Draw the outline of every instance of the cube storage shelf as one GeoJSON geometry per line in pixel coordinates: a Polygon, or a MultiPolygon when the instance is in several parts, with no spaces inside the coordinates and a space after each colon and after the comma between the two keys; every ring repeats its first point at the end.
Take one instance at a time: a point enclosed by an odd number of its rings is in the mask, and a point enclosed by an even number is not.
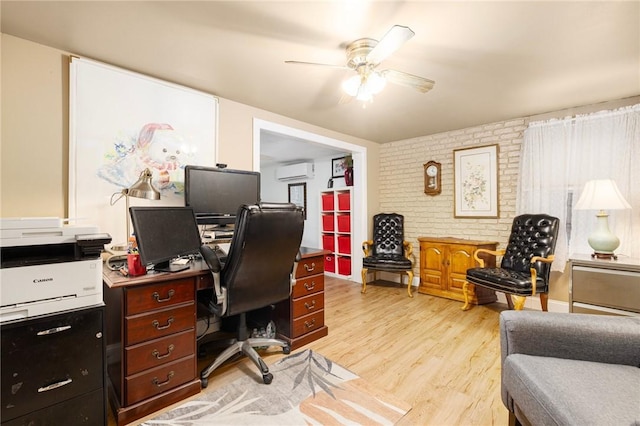
{"type": "Polygon", "coordinates": [[[343,278],[350,278],[352,270],[353,239],[351,234],[352,226],[352,193],[351,188],[338,188],[340,189],[329,190],[321,192],[321,234],[322,248],[331,252],[325,256],[325,272],[343,278]]]}

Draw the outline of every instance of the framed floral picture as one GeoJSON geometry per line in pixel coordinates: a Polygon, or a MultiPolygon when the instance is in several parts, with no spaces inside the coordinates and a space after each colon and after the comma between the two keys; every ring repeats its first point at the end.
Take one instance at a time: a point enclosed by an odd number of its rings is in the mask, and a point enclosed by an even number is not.
{"type": "Polygon", "coordinates": [[[498,144],[485,146],[454,150],[454,218],[497,218],[499,214],[498,205],[498,144]]]}

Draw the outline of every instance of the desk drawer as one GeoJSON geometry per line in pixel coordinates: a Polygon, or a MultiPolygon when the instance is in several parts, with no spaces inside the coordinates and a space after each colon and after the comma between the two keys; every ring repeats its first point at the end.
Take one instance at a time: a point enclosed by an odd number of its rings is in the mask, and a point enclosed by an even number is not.
{"type": "Polygon", "coordinates": [[[174,334],[158,339],[125,348],[125,375],[128,376],[150,368],[159,366],[195,353],[195,328],[181,333],[174,334]]]}
{"type": "Polygon", "coordinates": [[[572,270],[572,292],[573,302],[579,302],[612,308],[636,312],[640,312],[640,274],[636,272],[623,271],[575,266],[572,270]]]}
{"type": "Polygon", "coordinates": [[[324,308],[324,293],[317,293],[311,295],[293,300],[292,304],[293,308],[292,312],[293,318],[297,318],[322,309],[324,308]]]}
{"type": "Polygon", "coordinates": [[[292,298],[297,298],[324,291],[324,274],[321,274],[310,277],[297,279],[296,283],[293,287],[292,292],[292,298]]]}
{"type": "Polygon", "coordinates": [[[1,388],[2,408],[0,414],[3,422],[102,388],[104,384],[103,308],[91,308],[26,320],[2,326],[1,331],[1,340],[2,354],[0,358],[1,388]]]}
{"type": "Polygon", "coordinates": [[[131,376],[125,378],[125,396],[126,405],[130,405],[155,395],[162,393],[175,387],[195,379],[196,365],[196,359],[194,354],[190,356],[183,358],[150,370],[131,376]]]}
{"type": "Polygon", "coordinates": [[[136,344],[190,329],[195,328],[196,314],[196,310],[193,302],[183,306],[150,312],[150,313],[133,316],[125,317],[125,346],[136,344]]]}
{"type": "Polygon", "coordinates": [[[292,337],[295,338],[321,327],[324,325],[324,310],[320,310],[313,313],[293,320],[293,328],[292,337]]]}
{"type": "Polygon", "coordinates": [[[195,290],[192,277],[185,279],[138,287],[127,289],[125,315],[133,315],[180,304],[186,302],[195,300],[195,290]]]}
{"type": "Polygon", "coordinates": [[[301,260],[298,264],[295,276],[296,278],[300,278],[318,274],[323,273],[324,269],[324,260],[323,256],[316,256],[318,257],[306,258],[301,260]]]}

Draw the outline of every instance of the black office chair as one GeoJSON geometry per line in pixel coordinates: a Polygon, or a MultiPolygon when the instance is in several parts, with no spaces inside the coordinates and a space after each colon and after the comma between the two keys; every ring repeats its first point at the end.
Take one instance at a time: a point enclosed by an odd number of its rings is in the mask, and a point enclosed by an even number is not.
{"type": "Polygon", "coordinates": [[[202,387],[207,387],[209,375],[219,366],[235,354],[243,353],[249,357],[261,371],[265,385],[271,383],[273,376],[264,362],[254,348],[258,347],[281,346],[285,355],[290,352],[289,343],[279,339],[261,338],[250,338],[247,328],[246,312],[266,307],[288,298],[291,292],[295,267],[303,234],[304,222],[303,210],[293,204],[263,203],[259,205],[239,207],[234,232],[225,264],[222,267],[214,250],[204,244],[200,250],[213,275],[214,281],[214,291],[208,306],[211,312],[220,317],[239,315],[237,340],[201,372],[202,387]]]}
{"type": "Polygon", "coordinates": [[[400,273],[400,281],[404,273],[408,275],[408,285],[407,289],[409,297],[413,297],[411,290],[413,275],[412,243],[404,240],[404,216],[396,213],[381,213],[373,216],[373,239],[362,242],[364,255],[361,275],[362,279],[362,293],[366,293],[366,278],[369,270],[374,271],[374,280],[376,271],[382,271],[400,273]]]}
{"type": "Polygon", "coordinates": [[[547,311],[550,269],[553,260],[559,226],[559,219],[545,214],[524,214],[514,218],[508,244],[506,249],[494,251],[485,249],[477,249],[474,256],[480,267],[467,270],[463,291],[465,299],[465,304],[462,309],[467,311],[470,307],[468,293],[468,284],[489,288],[500,292],[504,292],[510,309],[522,310],[527,296],[539,294],[542,310],[547,311]],[[491,255],[503,257],[499,268],[484,268],[484,260],[479,257],[479,253],[487,253],[491,255]]]}

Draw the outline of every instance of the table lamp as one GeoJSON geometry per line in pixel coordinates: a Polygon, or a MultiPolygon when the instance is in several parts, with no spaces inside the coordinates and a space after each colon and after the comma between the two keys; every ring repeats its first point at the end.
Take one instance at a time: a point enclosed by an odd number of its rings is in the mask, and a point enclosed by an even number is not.
{"type": "Polygon", "coordinates": [[[128,239],[131,234],[129,220],[129,198],[132,197],[151,200],[159,200],[161,197],[160,193],[153,185],[151,181],[152,177],[151,169],[147,168],[141,172],[138,180],[131,186],[123,189],[119,192],[112,194],[110,204],[112,206],[120,199],[124,196],[126,203],[126,208],[125,212],[126,216],[126,240],[124,244],[111,246],[113,251],[126,251],[128,248],[128,239]],[[120,197],[113,199],[117,194],[120,197]]]}
{"type": "Polygon", "coordinates": [[[619,247],[620,241],[609,229],[608,220],[608,215],[604,210],[625,209],[630,209],[631,207],[620,192],[615,182],[610,179],[603,179],[601,180],[591,180],[586,183],[581,195],[575,206],[576,210],[598,210],[596,228],[588,238],[589,245],[593,248],[594,252],[591,256],[594,257],[608,259],[618,259],[613,250],[619,247]]]}

